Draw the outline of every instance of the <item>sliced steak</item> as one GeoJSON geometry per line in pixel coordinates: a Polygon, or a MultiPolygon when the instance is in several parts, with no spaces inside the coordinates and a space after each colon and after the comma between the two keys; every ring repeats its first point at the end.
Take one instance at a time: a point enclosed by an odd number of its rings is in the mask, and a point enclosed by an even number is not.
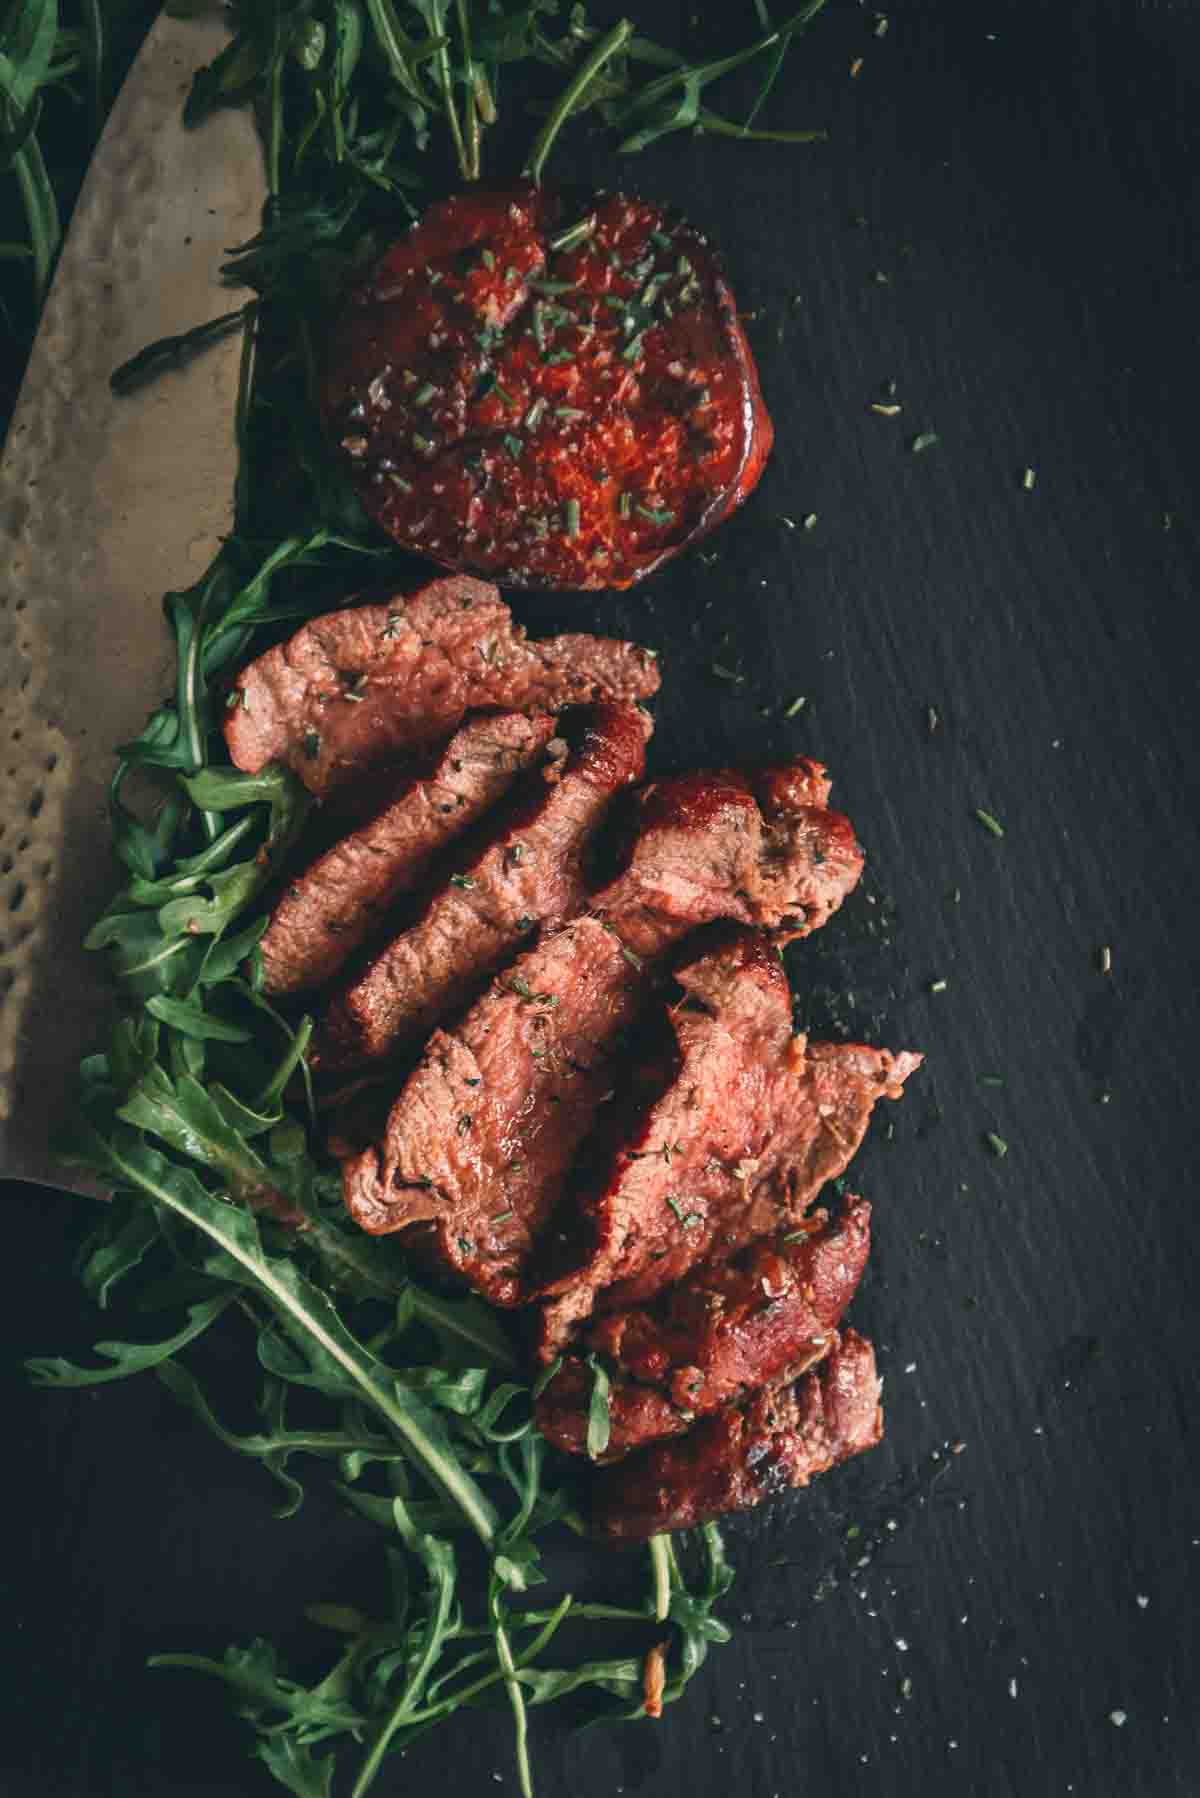
{"type": "Polygon", "coordinates": [[[562,240],[563,205],[552,191],[524,185],[503,193],[471,191],[437,205],[390,248],[349,304],[334,338],[322,395],[327,428],[346,460],[367,510],[396,541],[444,566],[487,574],[509,585],[574,589],[627,587],[704,535],[741,502],[757,483],[773,439],[751,352],[713,250],[702,236],[652,203],[620,195],[597,196],[562,240]]]}
{"type": "Polygon", "coordinates": [[[260,943],[267,991],[286,994],[320,986],[333,979],[354,951],[379,930],[397,900],[418,886],[436,856],[502,798],[520,773],[535,761],[554,734],[555,720],[549,713],[490,713],[473,716],[458,730],[427,774],[405,778],[382,810],[366,824],[352,830],[287,885],[260,943]]]}
{"type": "Polygon", "coordinates": [[[595,1475],[591,1514],[594,1531],[608,1539],[640,1541],[658,1533],[690,1528],[725,1514],[750,1509],[791,1488],[805,1487],[813,1477],[876,1445],[882,1437],[881,1387],[871,1343],[848,1329],[822,1363],[793,1386],[761,1392],[743,1407],[726,1410],[700,1422],[683,1438],[646,1449],[595,1475]]]}
{"type": "Polygon", "coordinates": [[[824,1184],[844,1171],[862,1141],[874,1104],[881,1097],[897,1098],[922,1057],[851,1044],[808,1043],[792,1033],[790,993],[781,964],[769,942],[755,932],[735,931],[716,950],[705,950],[674,973],[684,998],[670,1013],[677,1044],[676,1068],[660,1096],[647,1106],[601,1178],[582,1198],[564,1201],[567,1216],[549,1244],[557,1265],[544,1285],[552,1298],[543,1310],[540,1351],[549,1361],[597,1304],[618,1311],[652,1298],[710,1257],[728,1258],[749,1242],[797,1225],[824,1184]]]}
{"type": "MultiPolygon", "coordinates": [[[[682,1434],[696,1418],[741,1402],[761,1388],[792,1382],[829,1352],[840,1320],[865,1269],[870,1243],[870,1205],[852,1197],[835,1223],[820,1211],[796,1228],[753,1245],[731,1262],[717,1262],[696,1270],[654,1305],[609,1314],[593,1322],[584,1346],[602,1359],[610,1374],[608,1461],[655,1440],[682,1434]]],[[[543,1435],[566,1452],[585,1455],[593,1375],[585,1359],[569,1355],[537,1401],[536,1421],[543,1435]]]]}
{"type": "Polygon", "coordinates": [[[661,781],[637,796],[625,872],[591,900],[600,916],[579,918],[526,952],[454,1027],[437,1031],[393,1107],[380,1149],[369,1148],[344,1168],[346,1202],[361,1227],[376,1233],[409,1229],[436,1258],[497,1304],[515,1304],[529,1294],[528,1266],[570,1168],[615,1080],[614,1059],[669,951],[696,926],[723,916],[763,923],[783,937],[815,927],[857,879],[863,861],[846,819],[822,807],[829,785],[819,764],[803,762],[746,776],[723,773],[661,781]],[[470,1136],[456,1134],[465,1085],[475,1095],[470,1136]],[[550,994],[554,1004],[535,1005],[529,994],[550,994]]]}
{"type": "Polygon", "coordinates": [[[559,924],[579,910],[586,897],[584,855],[591,835],[614,794],[641,777],[649,720],[636,706],[602,705],[580,713],[563,726],[576,738],[573,750],[560,738],[551,742],[545,767],[531,774],[515,805],[481,853],[467,859],[432,896],[419,920],[381,951],[335,995],[323,1018],[315,1064],[325,1071],[342,1070],[376,1060],[424,1032],[468,997],[536,927],[559,924]]]}
{"type": "Polygon", "coordinates": [[[690,929],[724,917],[768,928],[779,943],[812,933],[827,921],[860,879],[864,858],[848,819],[827,807],[830,783],[823,765],[805,757],[791,763],[747,771],[698,772],[649,784],[639,792],[630,836],[636,849],[625,874],[594,899],[594,910],[617,929],[627,947],[645,959],[656,956],[690,929]]]}
{"type": "Polygon", "coordinates": [[[467,577],[437,579],[409,596],[323,615],[243,669],[234,682],[224,725],[229,754],[238,768],[255,773],[273,760],[284,763],[320,797],[409,751],[443,742],[470,709],[557,710],[569,704],[646,699],[658,691],[659,675],[654,656],[632,644],[574,633],[528,643],[493,586],[467,577]]]}

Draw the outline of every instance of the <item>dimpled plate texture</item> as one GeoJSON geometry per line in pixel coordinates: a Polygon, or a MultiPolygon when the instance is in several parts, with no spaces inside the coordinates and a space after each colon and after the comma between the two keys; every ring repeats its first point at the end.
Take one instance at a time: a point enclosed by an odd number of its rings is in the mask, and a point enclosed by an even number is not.
{"type": "Polygon", "coordinates": [[[0,468],[0,1172],[59,1185],[73,1183],[54,1163],[47,1140],[71,1099],[76,1063],[102,1036],[110,998],[100,957],[84,954],[80,942],[114,886],[105,804],[114,746],[134,734],[171,684],[171,653],[160,607],[163,591],[189,585],[202,572],[230,518],[235,461],[231,427],[239,348],[235,338],[127,399],[109,393],[109,372],[146,343],[217,316],[239,302],[217,274],[226,249],[254,234],[265,190],[257,140],[248,114],[225,111],[195,131],[184,131],[180,111],[194,68],[212,59],[226,39],[220,23],[160,18],[121,92],[86,179],[35,344],[0,468]]]}

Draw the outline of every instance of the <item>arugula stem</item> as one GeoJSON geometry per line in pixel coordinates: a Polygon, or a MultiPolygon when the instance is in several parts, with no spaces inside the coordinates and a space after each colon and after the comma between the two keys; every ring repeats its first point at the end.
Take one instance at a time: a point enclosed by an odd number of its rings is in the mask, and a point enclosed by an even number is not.
{"type": "Polygon", "coordinates": [[[433,1484],[455,1503],[485,1548],[492,1549],[496,1528],[490,1510],[471,1477],[444,1455],[388,1392],[364,1368],[275,1275],[268,1264],[260,1265],[235,1237],[217,1230],[211,1222],[185,1205],[170,1188],[127,1159],[116,1143],[104,1142],[105,1155],[123,1186],[146,1191],[153,1199],[201,1231],[242,1266],[254,1285],[261,1288],[275,1309],[307,1333],[359,1389],[363,1399],[380,1413],[433,1484]]]}
{"type": "Polygon", "coordinates": [[[466,84],[465,108],[467,165],[465,170],[466,178],[473,181],[479,179],[481,171],[481,146],[482,130],[478,88],[479,74],[474,63],[467,0],[455,0],[461,40],[461,52],[466,84]]]}
{"type": "Polygon", "coordinates": [[[453,76],[448,40],[436,52],[434,58],[434,68],[460,171],[465,180],[473,180],[477,176],[472,174],[470,160],[453,92],[453,76]]]}
{"type": "Polygon", "coordinates": [[[553,143],[570,115],[607,62],[622,49],[632,35],[634,27],[630,20],[622,18],[595,46],[581,64],[550,112],[531,149],[524,173],[536,184],[540,184],[543,169],[553,143]]]}
{"type": "Polygon", "coordinates": [[[654,1585],[654,1619],[659,1622],[666,1621],[669,1613],[671,1584],[670,1536],[659,1534],[650,1539],[649,1547],[654,1585]]]}
{"type": "Polygon", "coordinates": [[[785,143],[797,144],[828,141],[829,134],[825,129],[795,130],[761,130],[751,129],[748,124],[738,124],[702,108],[697,117],[697,127],[708,133],[750,141],[785,143]]]}
{"type": "Polygon", "coordinates": [[[524,1696],[516,1676],[516,1669],[502,1618],[499,1589],[492,1594],[489,1605],[494,1619],[494,1635],[497,1654],[514,1718],[515,1745],[519,1790],[522,1798],[534,1798],[532,1778],[528,1749],[528,1719],[524,1696]]]}
{"type": "Polygon", "coordinates": [[[396,1731],[410,1720],[410,1707],[415,1696],[424,1686],[440,1648],[442,1631],[431,1623],[427,1631],[423,1650],[413,1666],[406,1684],[397,1702],[385,1720],[360,1769],[351,1793],[351,1798],[362,1798],[373,1781],[396,1731]]]}
{"type": "Polygon", "coordinates": [[[314,1019],[306,1015],[299,1023],[286,1053],[269,1081],[251,1103],[251,1109],[264,1113],[280,1099],[289,1079],[303,1058],[314,1030],[314,1019]]]}

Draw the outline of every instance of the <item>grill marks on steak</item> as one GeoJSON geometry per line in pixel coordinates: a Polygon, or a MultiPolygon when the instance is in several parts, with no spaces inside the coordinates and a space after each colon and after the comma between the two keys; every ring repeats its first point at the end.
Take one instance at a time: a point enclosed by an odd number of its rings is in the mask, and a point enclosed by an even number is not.
{"type": "Polygon", "coordinates": [[[551,191],[523,185],[505,193],[471,192],[436,205],[391,248],[352,299],[337,330],[322,393],[327,428],[346,458],[366,509],[394,539],[446,567],[477,570],[511,585],[575,589],[628,586],[710,530],[748,495],[757,482],[773,439],[752,355],[717,260],[705,238],[652,204],[617,194],[596,197],[583,239],[556,253],[553,244],[562,204],[551,191]]]}
{"type": "MultiPolygon", "coordinates": [[[[804,1226],[755,1244],[734,1260],[702,1267],[667,1292],[658,1303],[597,1318],[586,1335],[584,1347],[603,1357],[612,1377],[609,1402],[610,1436],[604,1460],[616,1459],[653,1440],[683,1434],[696,1418],[741,1402],[760,1388],[792,1382],[827,1354],[836,1339],[834,1333],[865,1269],[870,1243],[870,1206],[860,1198],[850,1198],[836,1222],[820,1211],[804,1226]]],[[[585,1455],[592,1376],[586,1362],[574,1355],[566,1359],[537,1402],[536,1421],[544,1436],[567,1452],[585,1455]]]]}
{"type": "Polygon", "coordinates": [[[443,742],[471,709],[558,711],[566,705],[649,699],[659,688],[655,657],[633,644],[575,633],[529,643],[492,585],[466,577],[436,579],[409,596],[323,615],[243,669],[234,682],[223,728],[234,765],[253,774],[274,760],[286,764],[312,793],[323,796],[408,752],[443,742]]]}
{"type": "Polygon", "coordinates": [[[597,1533],[614,1540],[642,1540],[660,1532],[690,1528],[731,1511],[748,1510],[786,1490],[806,1486],[813,1477],[876,1445],[882,1436],[881,1387],[870,1342],[848,1329],[822,1363],[793,1386],[763,1391],[743,1406],[728,1409],[702,1421],[683,1438],[646,1449],[597,1474],[593,1487],[592,1522],[597,1533]]]}
{"type": "Polygon", "coordinates": [[[367,1150],[344,1168],[345,1201],[361,1227],[376,1233],[412,1229],[432,1255],[497,1304],[516,1304],[529,1295],[528,1267],[569,1170],[615,1083],[613,1059],[619,1040],[638,1015],[661,959],[693,928],[724,916],[764,923],[786,936],[815,928],[857,880],[862,858],[846,820],[824,808],[830,785],[820,764],[802,761],[740,777],[724,772],[657,782],[638,795],[626,871],[590,901],[600,916],[579,918],[523,954],[453,1028],[437,1031],[393,1106],[381,1146],[367,1150]],[[466,1093],[472,1094],[470,1132],[458,1133],[466,1093]],[[536,1004],[530,994],[547,994],[553,1003],[536,1004]]]}
{"type": "Polygon", "coordinates": [[[267,991],[277,994],[298,992],[326,984],[369,937],[377,933],[397,899],[417,887],[437,855],[503,797],[519,774],[531,765],[553,736],[556,720],[549,714],[504,713],[475,715],[458,730],[428,773],[405,778],[380,812],[359,828],[351,830],[287,885],[260,945],[267,991]]]}
{"type": "Polygon", "coordinates": [[[583,714],[569,725],[578,738],[573,750],[556,738],[563,753],[549,760],[484,850],[468,861],[433,894],[419,920],[382,950],[333,999],[324,1018],[316,1063],[323,1071],[353,1067],[377,1059],[435,1025],[439,1018],[456,1009],[535,927],[561,923],[580,909],[585,897],[584,856],[589,838],[614,793],[641,777],[649,720],[636,707],[603,705],[583,714]]]}
{"type": "Polygon", "coordinates": [[[599,1303],[619,1310],[653,1297],[711,1256],[729,1257],[748,1242],[798,1224],[822,1186],[845,1169],[861,1142],[876,1100],[897,1097],[922,1058],[850,1044],[811,1044],[791,1033],[791,998],[779,958],[760,935],[730,932],[721,948],[702,952],[674,973],[684,997],[670,1016],[677,1043],[677,1067],[661,1095],[649,1105],[595,1187],[572,1202],[564,1231],[568,1247],[543,1287],[552,1297],[543,1310],[539,1351],[548,1362],[599,1303]]]}

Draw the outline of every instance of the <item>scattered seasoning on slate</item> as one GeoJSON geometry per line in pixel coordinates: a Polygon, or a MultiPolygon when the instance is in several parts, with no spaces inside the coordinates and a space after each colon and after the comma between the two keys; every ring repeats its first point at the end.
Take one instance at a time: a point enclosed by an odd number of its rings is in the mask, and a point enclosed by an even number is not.
{"type": "Polygon", "coordinates": [[[948,989],[948,981],[942,977],[929,983],[928,991],[932,994],[936,994],[944,992],[948,989]]]}
{"type": "Polygon", "coordinates": [[[940,440],[937,432],[930,430],[918,434],[911,440],[910,449],[912,453],[917,454],[937,445],[940,440]]]}
{"type": "Polygon", "coordinates": [[[734,684],[741,684],[744,680],[744,675],[718,662],[714,661],[711,664],[711,671],[716,677],[734,684]]]}
{"type": "Polygon", "coordinates": [[[807,702],[806,696],[800,695],[795,698],[787,707],[784,714],[785,718],[791,719],[799,713],[805,706],[807,702]]]}
{"type": "Polygon", "coordinates": [[[1008,1143],[995,1132],[989,1131],[985,1133],[985,1141],[997,1159],[1003,1159],[1008,1154],[1008,1143]]]}
{"type": "Polygon", "coordinates": [[[857,78],[860,73],[863,66],[864,59],[860,56],[851,63],[849,72],[851,79],[857,78]]]}
{"type": "Polygon", "coordinates": [[[902,406],[896,402],[889,402],[875,401],[870,404],[869,411],[882,417],[893,418],[901,414],[902,406]]]}
{"type": "Polygon", "coordinates": [[[807,531],[812,531],[816,526],[818,522],[818,515],[814,512],[807,513],[803,520],[803,528],[807,531]]]}
{"type": "Polygon", "coordinates": [[[889,285],[891,278],[889,274],[884,271],[876,269],[873,273],[872,278],[875,284],[883,286],[889,285]]]}
{"type": "Polygon", "coordinates": [[[985,810],[977,807],[973,811],[973,816],[989,833],[998,838],[1004,838],[1005,830],[1002,824],[991,814],[985,810]]]}
{"type": "Polygon", "coordinates": [[[1112,952],[1110,946],[1104,945],[1098,952],[1098,963],[1101,974],[1107,975],[1111,973],[1112,967],[1112,952]]]}
{"type": "Polygon", "coordinates": [[[1023,472],[1022,479],[1022,486],[1025,491],[1032,491],[1036,483],[1036,470],[1032,467],[1026,467],[1023,472]]]}
{"type": "Polygon", "coordinates": [[[929,705],[926,709],[926,722],[928,733],[931,735],[935,733],[940,723],[940,714],[935,706],[929,705]]]}
{"type": "Polygon", "coordinates": [[[979,1078],[979,1083],[984,1086],[993,1087],[1002,1087],[1005,1083],[1002,1077],[994,1075],[981,1075],[979,1078]]]}
{"type": "Polygon", "coordinates": [[[795,520],[785,515],[780,515],[779,522],[789,530],[793,531],[797,528],[795,520]]]}
{"type": "Polygon", "coordinates": [[[1127,1713],[1123,1710],[1119,1709],[1115,1709],[1108,1714],[1109,1720],[1116,1728],[1123,1728],[1127,1720],[1127,1713]]]}
{"type": "Polygon", "coordinates": [[[876,14],[876,20],[874,34],[877,38],[881,38],[886,35],[890,22],[888,16],[884,14],[876,14]]]}

